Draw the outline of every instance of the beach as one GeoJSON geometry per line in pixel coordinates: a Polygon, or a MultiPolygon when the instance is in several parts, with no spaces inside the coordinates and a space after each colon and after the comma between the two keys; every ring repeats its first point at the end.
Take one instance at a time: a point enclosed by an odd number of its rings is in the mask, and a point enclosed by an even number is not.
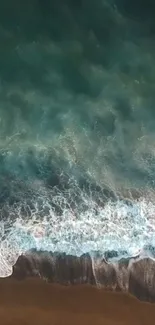
{"type": "Polygon", "coordinates": [[[0,298],[0,313],[1,325],[25,325],[29,324],[38,325],[67,325],[71,324],[80,325],[102,325],[100,324],[109,325],[128,325],[126,324],[145,325],[154,324],[155,314],[155,305],[153,304],[141,302],[137,299],[129,295],[114,292],[110,292],[87,285],[79,286],[64,286],[49,284],[47,282],[37,279],[30,278],[23,281],[15,280],[11,278],[0,279],[0,289],[1,293],[0,298]]]}

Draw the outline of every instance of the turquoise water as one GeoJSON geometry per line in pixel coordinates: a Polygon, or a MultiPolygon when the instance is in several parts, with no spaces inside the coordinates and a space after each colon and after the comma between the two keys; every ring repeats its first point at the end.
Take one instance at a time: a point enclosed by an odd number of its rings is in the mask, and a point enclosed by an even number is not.
{"type": "Polygon", "coordinates": [[[36,0],[25,2],[8,0],[0,5],[0,190],[0,222],[2,259],[7,263],[8,256],[13,254],[17,257],[20,253],[32,248],[66,252],[79,255],[85,252],[98,250],[103,252],[110,250],[124,251],[126,255],[133,255],[147,245],[154,246],[155,208],[154,200],[155,164],[155,24],[154,18],[155,6],[153,1],[112,1],[80,0],[46,1],[36,0]]]}

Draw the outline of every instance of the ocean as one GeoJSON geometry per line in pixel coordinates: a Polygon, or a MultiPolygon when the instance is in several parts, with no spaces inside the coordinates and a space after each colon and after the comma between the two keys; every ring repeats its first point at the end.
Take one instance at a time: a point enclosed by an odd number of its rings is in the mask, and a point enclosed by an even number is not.
{"type": "Polygon", "coordinates": [[[46,0],[18,1],[4,0],[0,5],[0,188],[0,276],[12,274],[12,266],[20,255],[32,249],[64,253],[79,256],[87,252],[93,256],[96,251],[105,256],[107,251],[118,253],[109,255],[109,261],[124,257],[134,256],[140,252],[154,259],[155,235],[155,18],[155,2],[151,0],[46,0]]]}

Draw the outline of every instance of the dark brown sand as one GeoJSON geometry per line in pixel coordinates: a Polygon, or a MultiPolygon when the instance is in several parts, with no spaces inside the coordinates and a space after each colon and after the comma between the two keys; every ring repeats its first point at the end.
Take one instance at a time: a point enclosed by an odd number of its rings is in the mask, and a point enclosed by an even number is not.
{"type": "Polygon", "coordinates": [[[46,283],[40,279],[28,279],[20,281],[10,278],[3,279],[0,279],[0,325],[28,325],[71,325],[99,325],[103,324],[108,325],[135,325],[147,325],[155,323],[155,304],[141,302],[134,297],[125,294],[108,292],[96,288],[89,285],[75,286],[63,286],[46,283]]]}

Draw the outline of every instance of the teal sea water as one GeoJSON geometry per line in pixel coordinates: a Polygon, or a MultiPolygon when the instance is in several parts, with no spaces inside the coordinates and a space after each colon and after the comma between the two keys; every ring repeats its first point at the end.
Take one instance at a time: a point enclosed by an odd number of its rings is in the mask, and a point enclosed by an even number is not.
{"type": "Polygon", "coordinates": [[[56,0],[34,0],[28,1],[6,0],[0,3],[0,240],[0,270],[5,268],[8,275],[12,265],[21,253],[33,248],[79,255],[85,252],[99,251],[103,253],[115,250],[126,256],[130,256],[144,250],[153,257],[151,249],[155,244],[155,2],[151,0],[56,0]]]}

